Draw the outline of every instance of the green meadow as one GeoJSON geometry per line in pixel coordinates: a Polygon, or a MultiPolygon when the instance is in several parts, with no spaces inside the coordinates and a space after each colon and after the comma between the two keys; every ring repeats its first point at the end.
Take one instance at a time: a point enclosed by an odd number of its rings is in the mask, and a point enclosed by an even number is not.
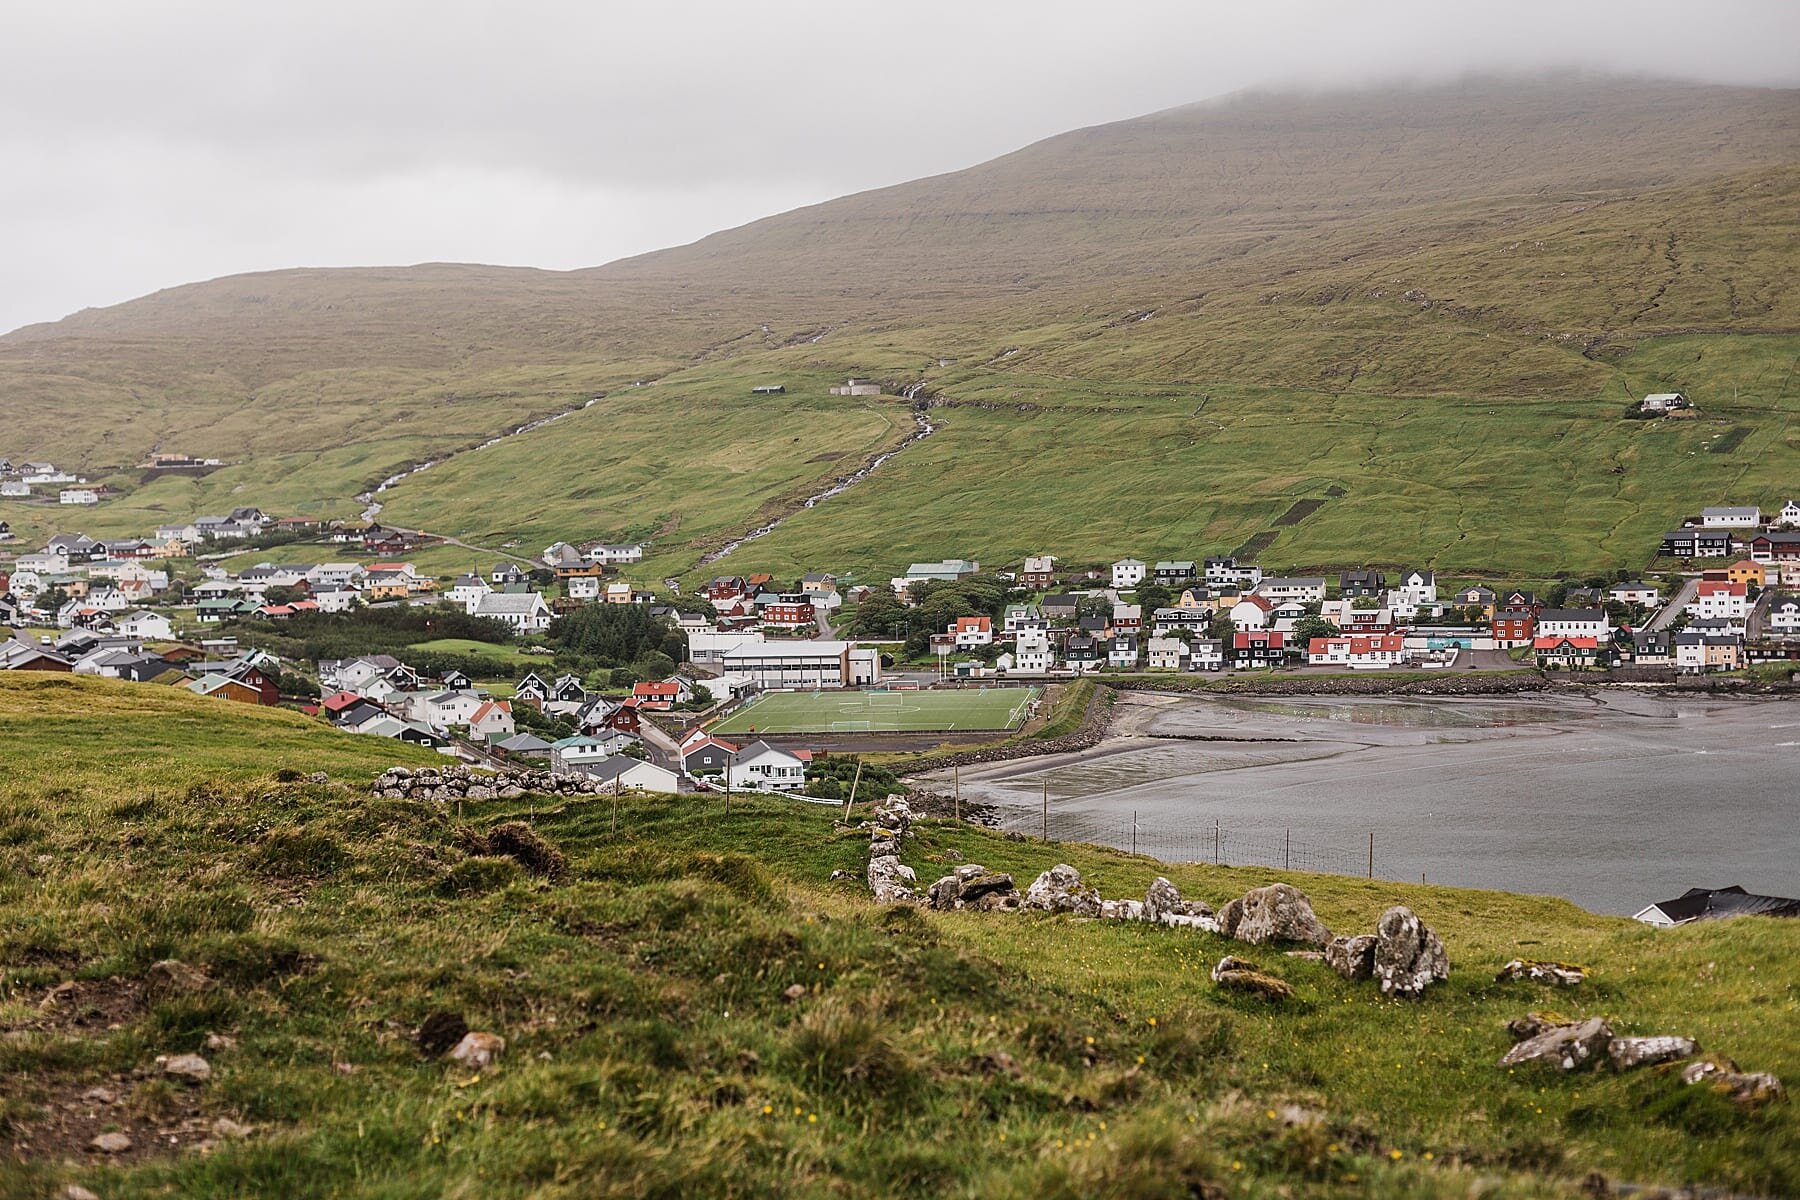
{"type": "Polygon", "coordinates": [[[835,811],[779,799],[611,800],[470,803],[463,811],[371,797],[367,783],[387,764],[423,765],[435,756],[275,713],[143,686],[41,677],[0,680],[0,759],[0,1198],[34,1200],[75,1182],[109,1198],[174,1195],[331,1197],[839,1196],[1578,1196],[1594,1172],[1617,1183],[1695,1185],[1770,1197],[1800,1190],[1800,1136],[1787,1103],[1751,1111],[1656,1068],[1625,1074],[1498,1069],[1507,1020],[1533,1008],[1608,1017],[1622,1033],[1686,1033],[1751,1069],[1800,1074],[1800,925],[1758,918],[1660,931],[1544,898],[1255,869],[1173,866],[1094,847],[1017,842],[974,827],[927,821],[904,855],[927,881],[956,861],[979,861],[1025,881],[1055,862],[1072,862],[1107,896],[1140,895],[1157,873],[1213,904],[1280,877],[1302,887],[1334,930],[1368,929],[1390,903],[1408,903],[1445,938],[1453,975],[1418,1002],[1391,1001],[1314,963],[1184,930],[1026,914],[936,913],[872,905],[859,879],[868,833],[838,825],[835,811]],[[421,1053],[412,1032],[438,1010],[507,1039],[496,1069],[478,1075],[421,1053]],[[1219,992],[1207,972],[1225,953],[1242,952],[1293,985],[1293,998],[1273,1005],[1219,992]],[[482,850],[468,835],[521,820],[565,858],[548,874],[482,850]],[[1493,981],[1501,964],[1518,955],[1583,963],[1593,975],[1574,991],[1493,981]],[[191,995],[144,992],[149,965],[172,956],[206,971],[213,984],[191,995]],[[156,1055],[204,1054],[213,1078],[195,1087],[156,1078],[156,1055]],[[129,1133],[135,1148],[110,1160],[83,1147],[106,1129],[129,1133]],[[245,1128],[195,1148],[196,1134],[223,1116],[245,1128]],[[75,981],[75,1007],[40,1004],[65,979],[75,981]]]}

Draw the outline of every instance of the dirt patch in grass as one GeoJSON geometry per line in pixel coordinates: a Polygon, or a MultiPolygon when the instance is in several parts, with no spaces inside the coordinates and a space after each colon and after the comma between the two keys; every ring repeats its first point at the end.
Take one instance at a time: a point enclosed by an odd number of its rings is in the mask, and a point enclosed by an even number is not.
{"type": "Polygon", "coordinates": [[[1734,426],[1709,444],[1707,448],[1709,453],[1728,454],[1737,449],[1753,430],[1747,426],[1734,426]]]}
{"type": "Polygon", "coordinates": [[[97,1079],[34,1081],[35,1088],[25,1096],[34,1113],[13,1121],[5,1133],[9,1156],[18,1163],[40,1160],[125,1164],[200,1148],[215,1140],[214,1118],[202,1112],[203,1089],[160,1077],[153,1069],[140,1069],[97,1079]],[[93,1148],[94,1139],[107,1132],[126,1135],[130,1147],[110,1152],[93,1148]]]}
{"type": "Polygon", "coordinates": [[[1295,526],[1323,506],[1325,501],[1321,499],[1304,499],[1296,502],[1281,516],[1273,523],[1277,526],[1295,526]]]}
{"type": "Polygon", "coordinates": [[[1254,535],[1234,552],[1234,557],[1240,560],[1252,561],[1269,547],[1279,535],[1279,530],[1267,530],[1254,535]]]}
{"type": "Polygon", "coordinates": [[[5,1031],[34,1030],[102,1031],[120,1026],[138,1017],[146,1007],[142,981],[113,977],[105,980],[68,980],[46,989],[32,1000],[34,1012],[26,1019],[5,1025],[5,1031]]]}

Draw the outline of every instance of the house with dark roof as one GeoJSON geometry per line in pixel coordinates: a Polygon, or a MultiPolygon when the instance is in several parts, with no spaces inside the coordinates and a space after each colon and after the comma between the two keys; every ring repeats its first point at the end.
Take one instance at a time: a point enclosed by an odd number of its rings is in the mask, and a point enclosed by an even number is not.
{"type": "Polygon", "coordinates": [[[1635,919],[1654,926],[1669,927],[1701,920],[1713,920],[1752,915],[1780,917],[1800,917],[1800,900],[1749,893],[1740,885],[1716,889],[1692,888],[1675,899],[1652,904],[1633,915],[1635,919]]]}

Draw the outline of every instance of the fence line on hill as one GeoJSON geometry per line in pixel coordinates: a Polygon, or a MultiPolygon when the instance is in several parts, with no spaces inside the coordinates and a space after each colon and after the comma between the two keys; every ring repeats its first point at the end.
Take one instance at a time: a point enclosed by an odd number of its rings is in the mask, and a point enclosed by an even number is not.
{"type": "Polygon", "coordinates": [[[1353,849],[1294,839],[1291,829],[1250,831],[1225,828],[1219,821],[1170,824],[1140,821],[1134,814],[1065,812],[1048,805],[1039,811],[1009,805],[993,812],[1001,828],[1036,839],[1100,844],[1147,855],[1168,862],[1190,862],[1237,866],[1251,865],[1285,869],[1373,877],[1377,846],[1372,832],[1365,847],[1353,849]]]}

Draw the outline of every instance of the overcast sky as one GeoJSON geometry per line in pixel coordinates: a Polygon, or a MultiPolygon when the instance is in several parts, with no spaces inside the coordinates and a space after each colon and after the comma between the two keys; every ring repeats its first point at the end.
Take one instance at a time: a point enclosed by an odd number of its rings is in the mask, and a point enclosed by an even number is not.
{"type": "Polygon", "coordinates": [[[570,269],[676,243],[790,207],[972,164],[1048,135],[1251,87],[1444,78],[1471,70],[1583,66],[1727,83],[1800,85],[1800,3],[1790,0],[1447,3],[1443,0],[1072,3],[1050,0],[612,4],[583,0],[367,0],[258,5],[237,0],[88,0],[6,8],[0,58],[0,331],[194,280],[264,268],[456,260],[570,269]]]}

